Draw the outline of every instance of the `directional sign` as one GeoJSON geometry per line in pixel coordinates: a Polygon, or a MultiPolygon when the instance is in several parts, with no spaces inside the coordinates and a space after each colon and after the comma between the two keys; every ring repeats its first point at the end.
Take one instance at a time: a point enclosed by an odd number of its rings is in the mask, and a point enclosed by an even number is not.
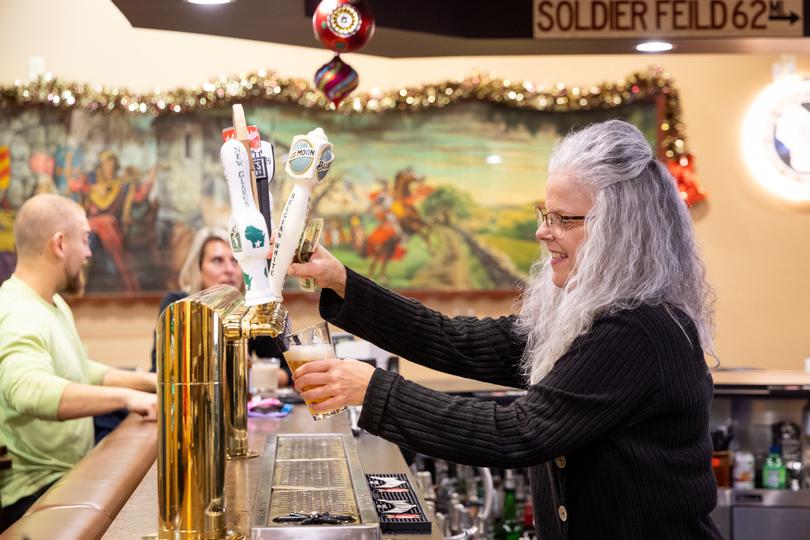
{"type": "Polygon", "coordinates": [[[800,37],[804,35],[804,18],[807,14],[803,0],[541,0],[533,0],[533,30],[535,39],[586,38],[637,38],[641,37],[674,38],[747,37],[800,37]]]}

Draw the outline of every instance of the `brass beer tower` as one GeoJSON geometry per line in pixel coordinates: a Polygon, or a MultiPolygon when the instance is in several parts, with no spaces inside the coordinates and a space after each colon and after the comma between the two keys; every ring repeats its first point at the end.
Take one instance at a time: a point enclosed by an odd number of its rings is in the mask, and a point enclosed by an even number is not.
{"type": "MultiPolygon", "coordinates": [[[[171,304],[160,316],[156,330],[158,397],[158,538],[169,540],[212,540],[226,537],[224,483],[226,458],[254,457],[248,446],[247,413],[247,340],[259,336],[277,337],[284,332],[287,313],[281,293],[284,277],[296,251],[299,257],[307,258],[314,246],[301,250],[301,235],[306,219],[309,193],[288,199],[282,219],[271,265],[266,262],[270,253],[269,216],[261,215],[256,204],[257,192],[253,160],[261,157],[269,170],[272,166],[272,145],[259,141],[257,131],[249,136],[241,106],[234,105],[234,136],[222,145],[221,158],[230,192],[232,212],[228,227],[231,246],[242,271],[246,286],[245,295],[228,285],[218,285],[171,304]]],[[[319,135],[300,144],[294,177],[298,185],[307,180],[322,181],[331,164],[332,148],[321,131],[319,135]],[[309,159],[310,167],[302,166],[309,159]]]]}
{"type": "Polygon", "coordinates": [[[276,304],[269,321],[259,317],[251,310],[245,310],[241,293],[228,285],[220,285],[171,304],[160,317],[157,330],[159,429],[158,475],[159,539],[216,539],[225,537],[224,473],[226,452],[235,457],[247,454],[247,399],[246,338],[258,335],[276,336],[283,331],[286,309],[276,304]]]}

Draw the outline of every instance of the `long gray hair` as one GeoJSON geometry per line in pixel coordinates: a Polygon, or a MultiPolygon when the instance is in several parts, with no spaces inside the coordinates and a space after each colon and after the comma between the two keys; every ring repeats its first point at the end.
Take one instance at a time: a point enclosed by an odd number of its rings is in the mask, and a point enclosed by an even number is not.
{"type": "Polygon", "coordinates": [[[565,137],[556,145],[549,162],[549,177],[562,174],[581,185],[593,198],[594,204],[585,223],[585,237],[577,252],[573,271],[564,287],[558,288],[552,282],[552,269],[547,255],[533,264],[516,327],[528,340],[523,360],[524,371],[531,384],[541,381],[577,337],[589,331],[598,316],[637,306],[643,303],[678,308],[688,315],[696,325],[703,349],[712,355],[713,293],[705,278],[705,269],[700,259],[690,216],[671,175],[664,165],[654,159],[651,147],[637,128],[625,121],[612,120],[592,125],[565,137]]]}

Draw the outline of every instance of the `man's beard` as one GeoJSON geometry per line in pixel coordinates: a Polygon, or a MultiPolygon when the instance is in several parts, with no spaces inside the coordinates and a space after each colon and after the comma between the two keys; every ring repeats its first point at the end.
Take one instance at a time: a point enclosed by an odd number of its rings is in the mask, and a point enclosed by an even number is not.
{"type": "Polygon", "coordinates": [[[67,276],[67,282],[62,292],[71,296],[82,296],[85,290],[85,282],[84,269],[82,266],[75,274],[67,276]]]}

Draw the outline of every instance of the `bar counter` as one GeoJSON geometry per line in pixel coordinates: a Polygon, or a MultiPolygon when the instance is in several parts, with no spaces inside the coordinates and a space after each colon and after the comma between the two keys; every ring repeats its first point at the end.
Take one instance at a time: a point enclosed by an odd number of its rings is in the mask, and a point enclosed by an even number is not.
{"type": "MultiPolygon", "coordinates": [[[[157,467],[155,462],[149,470],[103,536],[104,540],[140,540],[146,535],[156,533],[158,509],[157,502],[157,467]]],[[[246,538],[250,538],[251,512],[260,475],[261,457],[247,459],[229,460],[226,465],[225,476],[226,523],[228,530],[240,533],[246,538]]],[[[280,433],[342,433],[351,435],[347,413],[343,413],[317,422],[312,420],[305,406],[297,405],[288,417],[281,419],[249,418],[249,445],[251,450],[260,454],[264,449],[267,436],[280,433]]],[[[417,486],[397,446],[365,432],[354,438],[364,473],[406,473],[413,486],[417,486]]],[[[395,535],[396,540],[442,539],[434,522],[432,535],[395,535]]],[[[420,503],[424,506],[424,501],[420,496],[420,503]]],[[[389,538],[388,534],[380,538],[389,538]]]]}
{"type": "Polygon", "coordinates": [[[124,421],[38,500],[34,504],[25,515],[0,536],[1,540],[87,540],[101,537],[149,470],[153,470],[157,454],[157,432],[155,422],[144,422],[138,414],[130,414],[124,421]]]}

